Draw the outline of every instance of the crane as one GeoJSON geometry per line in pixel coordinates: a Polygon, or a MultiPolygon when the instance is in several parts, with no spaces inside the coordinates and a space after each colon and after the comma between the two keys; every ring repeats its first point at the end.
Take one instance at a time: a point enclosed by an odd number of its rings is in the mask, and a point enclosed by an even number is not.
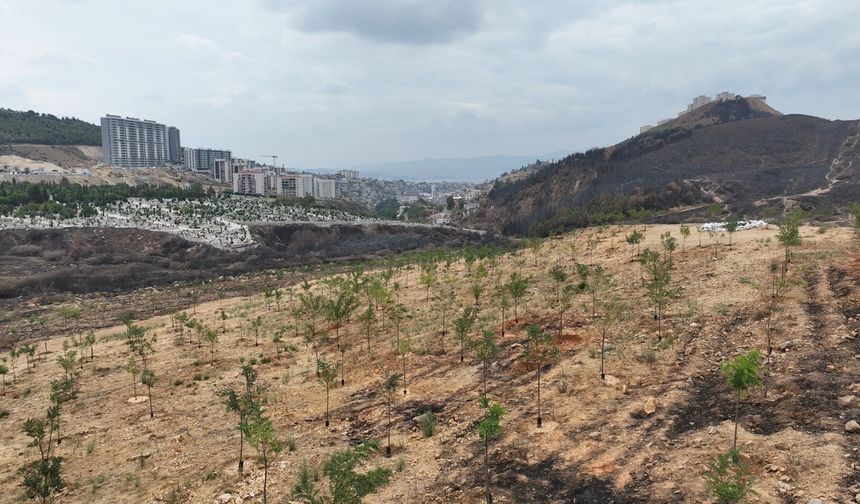
{"type": "Polygon", "coordinates": [[[272,158],[273,162],[272,164],[274,168],[277,168],[277,164],[276,163],[278,156],[279,155],[260,155],[261,157],[272,158]]]}

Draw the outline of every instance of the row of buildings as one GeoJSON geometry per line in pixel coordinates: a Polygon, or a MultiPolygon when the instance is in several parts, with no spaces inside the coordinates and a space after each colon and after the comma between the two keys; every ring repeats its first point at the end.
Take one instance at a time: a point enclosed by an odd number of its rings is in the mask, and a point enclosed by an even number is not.
{"type": "MultiPolygon", "coordinates": [[[[662,119],[657,122],[656,126],[648,124],[640,127],[640,134],[645,132],[655,127],[660,126],[686,114],[705,106],[713,102],[723,102],[743,98],[742,96],[731,92],[724,91],[719,93],[713,98],[705,95],[701,95],[693,98],[691,103],[687,105],[686,109],[678,112],[675,118],[670,118],[662,119]]],[[[766,103],[766,96],[755,94],[745,98],[757,99],[766,103]]]]}
{"type": "MultiPolygon", "coordinates": [[[[231,150],[208,148],[185,148],[181,146],[179,129],[153,121],[108,114],[100,120],[104,163],[125,168],[137,168],[176,165],[181,165],[185,169],[231,186],[236,194],[270,195],[301,198],[309,196],[327,199],[336,198],[336,183],[333,178],[319,177],[304,173],[291,173],[275,167],[260,166],[252,159],[233,158],[231,150]]],[[[349,179],[358,179],[358,171],[343,170],[338,176],[349,179]]]]}

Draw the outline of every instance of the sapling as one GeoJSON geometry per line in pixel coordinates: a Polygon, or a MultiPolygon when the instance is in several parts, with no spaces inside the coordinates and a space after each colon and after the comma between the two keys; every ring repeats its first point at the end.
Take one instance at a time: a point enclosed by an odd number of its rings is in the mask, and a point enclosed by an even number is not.
{"type": "Polygon", "coordinates": [[[136,361],[133,357],[129,357],[129,358],[126,364],[125,369],[132,375],[133,391],[134,398],[138,397],[137,396],[136,392],[137,374],[141,371],[136,361]]]}
{"type": "Polygon", "coordinates": [[[329,401],[330,389],[335,386],[338,376],[340,365],[339,363],[330,363],[324,358],[318,358],[317,365],[319,380],[325,387],[326,393],[326,407],[325,426],[329,428],[330,422],[330,416],[329,401]]]}
{"type": "Polygon", "coordinates": [[[751,473],[749,464],[741,459],[736,451],[731,450],[725,454],[720,454],[715,462],[709,462],[708,469],[704,474],[712,494],[717,498],[717,504],[734,504],[742,502],[747,494],[752,492],[753,479],[751,473]]]}
{"type": "Polygon", "coordinates": [[[655,313],[655,317],[658,323],[658,341],[662,339],[662,323],[664,311],[670,300],[678,296],[681,292],[681,287],[670,287],[671,277],[671,271],[673,267],[673,260],[669,257],[662,257],[659,253],[646,249],[643,253],[641,259],[641,263],[648,272],[648,280],[645,285],[648,293],[648,296],[654,306],[655,313]]]}
{"type": "Polygon", "coordinates": [[[537,325],[531,325],[527,328],[528,340],[528,346],[525,355],[526,359],[537,364],[537,403],[538,407],[537,418],[537,426],[539,429],[542,425],[541,406],[541,378],[543,366],[558,357],[559,351],[553,340],[551,335],[542,331],[537,325]]]}
{"type": "Polygon", "coordinates": [[[217,331],[213,329],[209,328],[205,328],[203,333],[203,337],[210,345],[210,362],[213,367],[215,364],[215,346],[219,340],[219,336],[217,331]]]}
{"type": "Polygon", "coordinates": [[[490,403],[486,395],[482,395],[479,400],[479,406],[484,410],[484,414],[477,426],[478,430],[479,436],[483,443],[484,453],[485,495],[487,504],[492,504],[493,500],[491,490],[491,476],[489,464],[489,447],[490,443],[502,435],[501,421],[505,413],[504,407],[500,403],[496,402],[490,403]]]}
{"type": "Polygon", "coordinates": [[[63,490],[65,486],[61,472],[61,466],[63,458],[54,455],[52,443],[55,425],[51,418],[55,416],[51,406],[47,419],[36,419],[28,418],[22,426],[22,430],[30,439],[28,446],[37,448],[39,455],[39,459],[26,464],[17,471],[23,478],[22,486],[25,490],[25,496],[29,499],[36,500],[44,504],[51,502],[55,494],[63,490]]]}
{"type": "Polygon", "coordinates": [[[254,319],[251,322],[252,329],[254,330],[255,340],[255,346],[259,346],[259,331],[263,324],[263,320],[262,316],[259,316],[254,319]]]}
{"type": "Polygon", "coordinates": [[[347,351],[351,348],[348,342],[343,342],[340,347],[341,358],[340,362],[341,380],[341,386],[345,386],[345,355],[347,351]]]}
{"type": "Polygon", "coordinates": [[[728,383],[735,391],[736,395],[735,399],[734,430],[732,451],[737,451],[737,436],[741,401],[748,393],[749,389],[762,385],[760,373],[761,355],[757,349],[752,349],[748,353],[739,355],[733,359],[722,363],[721,367],[722,371],[726,378],[728,383]]]}
{"type": "Polygon", "coordinates": [[[245,423],[250,414],[256,414],[255,408],[259,405],[255,402],[253,394],[254,386],[256,382],[257,374],[253,367],[252,363],[243,363],[242,368],[242,374],[245,380],[244,389],[238,392],[232,389],[226,389],[219,392],[220,396],[224,397],[228,411],[236,412],[239,416],[238,428],[240,435],[240,445],[238,469],[239,474],[243,473],[244,463],[243,453],[245,432],[242,427],[245,423]]]}
{"type": "Polygon", "coordinates": [[[785,247],[785,258],[783,268],[784,272],[788,270],[788,266],[790,255],[790,250],[794,247],[801,245],[800,227],[804,214],[802,210],[796,209],[788,213],[785,217],[782,224],[779,225],[779,230],[777,236],[777,240],[785,247]]]}
{"type": "Polygon", "coordinates": [[[404,338],[401,342],[397,349],[402,365],[403,394],[407,396],[407,366],[408,358],[412,351],[411,342],[408,338],[404,338]]]}
{"type": "Polygon", "coordinates": [[[372,305],[368,305],[366,309],[359,315],[358,319],[362,327],[365,332],[367,345],[367,351],[370,352],[371,348],[371,332],[375,326],[376,318],[375,310],[372,305]]]}
{"type": "Polygon", "coordinates": [[[682,237],[682,252],[685,252],[685,243],[687,238],[691,235],[691,231],[689,225],[684,224],[680,226],[680,233],[682,237]]]}
{"type": "Polygon", "coordinates": [[[469,337],[469,333],[477,317],[477,310],[473,307],[470,306],[463,309],[461,315],[453,321],[455,336],[460,343],[460,362],[464,362],[465,348],[469,337]]]}
{"type": "Polygon", "coordinates": [[[333,453],[327,458],[322,467],[322,475],[328,478],[328,491],[326,495],[316,487],[319,479],[305,461],[300,465],[297,479],[291,494],[292,499],[305,504],[360,504],[365,496],[388,483],[392,473],[390,469],[381,467],[372,468],[363,473],[356,472],[356,468],[364,466],[366,461],[378,451],[379,445],[374,441],[366,441],[356,446],[333,453]]]}
{"type": "Polygon", "coordinates": [[[497,356],[499,352],[499,348],[496,342],[495,333],[490,330],[482,330],[482,337],[473,342],[473,347],[477,358],[482,364],[482,369],[483,395],[487,395],[487,386],[491,363],[497,356]]]}
{"type": "Polygon", "coordinates": [[[268,470],[272,457],[283,451],[283,442],[277,438],[277,433],[271,421],[268,417],[264,416],[260,407],[255,407],[252,413],[248,419],[242,426],[245,436],[252,447],[254,447],[263,463],[264,470],[263,489],[263,504],[267,504],[267,490],[268,470]]]}
{"type": "Polygon", "coordinates": [[[144,369],[141,375],[141,383],[147,386],[149,403],[150,411],[150,417],[153,418],[154,416],[151,389],[155,384],[156,380],[156,376],[152,369],[144,369]]]}
{"type": "Polygon", "coordinates": [[[630,234],[626,236],[625,240],[627,244],[631,247],[631,251],[635,246],[635,255],[638,256],[639,255],[640,245],[644,239],[644,234],[637,229],[634,229],[630,234]]]}
{"type": "Polygon", "coordinates": [[[600,379],[605,381],[605,364],[606,340],[609,332],[613,326],[625,316],[627,308],[617,297],[612,296],[607,299],[599,301],[601,314],[600,323],[601,340],[600,361],[600,379]]]}
{"type": "Polygon", "coordinates": [[[74,369],[78,363],[77,358],[77,352],[73,350],[69,350],[57,356],[57,362],[64,371],[64,378],[68,379],[67,378],[74,373],[74,369]]]}
{"type": "Polygon", "coordinates": [[[515,319],[515,323],[518,323],[518,306],[520,302],[526,295],[530,278],[519,274],[518,272],[515,272],[510,275],[510,279],[506,285],[513,301],[515,319]]]}
{"type": "Polygon", "coordinates": [[[854,229],[858,237],[860,237],[860,202],[854,202],[849,205],[848,210],[853,222],[852,223],[854,229]]]}
{"type": "Polygon", "coordinates": [[[662,245],[664,249],[668,254],[671,259],[672,253],[677,249],[677,240],[671,234],[671,232],[667,231],[660,236],[662,245]]]}
{"type": "Polygon", "coordinates": [[[4,358],[0,358],[0,381],[0,394],[5,395],[5,377],[7,373],[8,375],[9,369],[6,364],[7,360],[4,356],[4,358]]]}
{"type": "Polygon", "coordinates": [[[89,331],[84,338],[84,344],[85,348],[89,347],[90,353],[90,360],[92,361],[94,358],[94,346],[96,342],[96,337],[94,331],[89,331]]]}
{"type": "Polygon", "coordinates": [[[398,387],[400,382],[401,376],[396,373],[391,373],[387,368],[384,372],[383,389],[387,398],[387,434],[388,442],[386,448],[386,456],[390,458],[392,453],[391,446],[391,420],[392,406],[394,394],[398,387]]]}
{"type": "Polygon", "coordinates": [[[334,299],[327,301],[325,305],[325,313],[327,320],[333,324],[335,329],[337,346],[340,347],[340,340],[339,331],[341,326],[348,317],[354,312],[358,305],[358,301],[350,290],[342,287],[334,299]]]}
{"type": "Polygon", "coordinates": [[[729,236],[729,247],[731,251],[733,241],[733,234],[738,230],[739,223],[737,219],[729,219],[725,224],[725,228],[729,236]]]}

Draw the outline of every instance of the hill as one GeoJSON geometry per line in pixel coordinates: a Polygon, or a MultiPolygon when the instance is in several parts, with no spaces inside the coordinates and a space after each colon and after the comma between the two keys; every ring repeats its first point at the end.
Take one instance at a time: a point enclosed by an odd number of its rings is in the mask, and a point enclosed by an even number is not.
{"type": "Polygon", "coordinates": [[[571,155],[557,162],[545,165],[518,180],[496,180],[472,223],[516,234],[546,235],[566,229],[621,220],[632,217],[668,215],[675,221],[703,216],[707,207],[716,203],[739,216],[755,216],[781,212],[787,206],[798,205],[832,214],[848,201],[860,199],[858,169],[860,121],[834,121],[803,115],[782,115],[755,99],[738,99],[709,105],[613,146],[571,155]]]}
{"type": "MultiPolygon", "coordinates": [[[[416,182],[483,182],[494,178],[508,171],[516,169],[535,162],[536,156],[500,155],[471,158],[446,158],[391,162],[368,164],[346,168],[359,171],[363,176],[386,180],[402,180],[416,182]]],[[[544,158],[550,156],[540,156],[544,158]]]]}
{"type": "Polygon", "coordinates": [[[24,112],[7,109],[0,109],[0,144],[37,144],[60,145],[84,145],[97,146],[101,145],[100,127],[96,125],[75,118],[67,117],[59,118],[53,115],[28,111],[24,112]]]}

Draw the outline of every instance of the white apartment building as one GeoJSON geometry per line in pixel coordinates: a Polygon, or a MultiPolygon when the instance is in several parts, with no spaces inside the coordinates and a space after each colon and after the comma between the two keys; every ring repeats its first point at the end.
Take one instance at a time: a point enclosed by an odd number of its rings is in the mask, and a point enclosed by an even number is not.
{"type": "Polygon", "coordinates": [[[125,168],[133,168],[161,166],[169,162],[169,143],[167,126],[153,121],[107,114],[101,118],[101,132],[104,163],[125,168]]]}
{"type": "Polygon", "coordinates": [[[271,179],[266,172],[259,170],[244,170],[235,174],[232,182],[233,186],[233,192],[237,194],[258,195],[264,195],[269,193],[271,188],[271,179]]]}
{"type": "Polygon", "coordinates": [[[224,159],[217,159],[213,161],[212,169],[210,175],[212,179],[225,183],[232,184],[233,178],[233,174],[230,160],[224,159]]]}
{"type": "Polygon", "coordinates": [[[334,199],[336,196],[336,184],[334,179],[327,179],[313,178],[313,196],[317,198],[330,199],[334,199]]]}

